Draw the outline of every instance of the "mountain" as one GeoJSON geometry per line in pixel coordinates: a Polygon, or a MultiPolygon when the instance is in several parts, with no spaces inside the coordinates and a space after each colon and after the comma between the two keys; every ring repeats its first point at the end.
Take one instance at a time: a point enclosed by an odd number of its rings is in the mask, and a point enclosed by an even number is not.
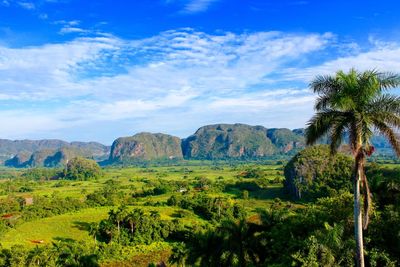
{"type": "Polygon", "coordinates": [[[183,153],[185,158],[200,159],[213,159],[236,158],[248,158],[269,156],[277,152],[277,149],[267,136],[267,129],[262,126],[251,126],[243,124],[216,124],[200,127],[195,133],[195,134],[183,140],[182,145],[183,153]]]}
{"type": "MultiPolygon", "coordinates": [[[[305,147],[305,130],[301,128],[292,130],[285,128],[266,128],[262,126],[254,126],[243,124],[217,124],[200,127],[193,135],[183,139],[166,134],[159,133],[155,134],[144,132],[128,137],[122,137],[115,140],[111,147],[94,142],[73,142],[69,143],[61,140],[14,140],[0,139],[0,162],[4,161],[6,166],[18,167],[41,166],[49,167],[62,166],[70,159],[77,156],[92,158],[98,161],[103,161],[103,164],[112,163],[151,160],[176,159],[228,159],[232,158],[241,159],[249,159],[276,156],[291,156],[305,147]]],[[[376,155],[393,155],[393,152],[385,138],[376,134],[372,139],[372,143],[377,149],[376,155]]],[[[318,144],[328,144],[328,138],[324,136],[318,144]]],[[[345,142],[349,139],[344,137],[345,142]]]]}
{"type": "Polygon", "coordinates": [[[282,152],[286,153],[292,151],[293,149],[300,148],[305,148],[304,131],[300,132],[296,130],[290,130],[286,128],[273,128],[267,130],[267,136],[272,142],[280,152],[282,152]]]}
{"type": "Polygon", "coordinates": [[[109,156],[110,147],[96,142],[74,142],[70,143],[60,140],[14,140],[0,139],[0,159],[3,160],[5,165],[13,167],[40,166],[52,167],[53,166],[60,166],[73,157],[77,156],[81,156],[98,160],[103,160],[109,156]]]}
{"type": "Polygon", "coordinates": [[[138,160],[146,160],[169,159],[175,158],[182,159],[183,157],[181,146],[181,138],[165,134],[157,133],[155,134],[144,132],[130,137],[122,137],[115,140],[112,145],[109,160],[109,162],[126,162],[138,160]]]}
{"type": "MultiPolygon", "coordinates": [[[[207,159],[207,160],[236,158],[237,159],[250,159],[277,156],[291,156],[305,147],[304,129],[272,128],[268,129],[262,126],[254,126],[243,124],[217,124],[200,127],[193,135],[181,140],[177,137],[164,134],[140,133],[131,137],[122,137],[114,141],[109,159],[109,163],[127,162],[134,160],[148,160],[174,158],[197,159],[207,159]]],[[[374,136],[373,141],[375,145],[379,148],[379,153],[386,153],[389,146],[383,137],[374,136]]],[[[318,144],[325,144],[329,141],[325,136],[318,144]]]]}

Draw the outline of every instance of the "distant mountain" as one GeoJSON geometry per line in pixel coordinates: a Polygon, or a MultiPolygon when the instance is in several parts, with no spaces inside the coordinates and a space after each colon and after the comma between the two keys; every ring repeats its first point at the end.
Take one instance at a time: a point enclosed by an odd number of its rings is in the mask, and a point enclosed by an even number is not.
{"type": "Polygon", "coordinates": [[[267,129],[262,126],[251,126],[243,124],[217,124],[213,125],[204,126],[198,129],[195,134],[183,140],[182,145],[183,154],[185,158],[200,159],[213,159],[236,158],[249,158],[270,156],[278,152],[277,148],[267,136],[267,129]]]}
{"type": "MultiPolygon", "coordinates": [[[[174,158],[197,159],[250,159],[284,155],[291,156],[305,147],[304,129],[272,128],[268,129],[262,126],[252,126],[244,124],[217,124],[200,127],[193,135],[179,141],[179,138],[164,134],[141,133],[130,137],[119,138],[115,140],[112,146],[109,162],[113,163],[124,162],[135,160],[148,160],[174,158]]],[[[383,137],[374,136],[372,140],[374,145],[378,148],[379,153],[387,153],[389,150],[389,146],[383,137]]],[[[319,143],[324,144],[328,143],[328,138],[322,138],[319,143]]]]}
{"type": "MultiPolygon", "coordinates": [[[[128,137],[122,137],[115,140],[111,147],[94,142],[73,142],[69,143],[61,140],[13,140],[0,139],[0,161],[4,162],[6,166],[19,167],[26,167],[43,166],[47,167],[62,166],[70,159],[77,156],[92,158],[104,164],[150,160],[181,159],[249,159],[279,156],[291,156],[305,147],[304,129],[272,128],[268,129],[262,126],[254,126],[243,124],[216,124],[201,127],[192,135],[184,139],[166,134],[158,133],[154,134],[144,132],[128,137]]],[[[394,155],[386,139],[377,135],[372,137],[372,143],[377,149],[376,155],[394,155]]],[[[328,138],[320,139],[319,144],[327,144],[328,138]]]]}
{"type": "Polygon", "coordinates": [[[5,165],[14,167],[43,166],[49,167],[62,165],[71,158],[77,156],[81,156],[98,160],[103,160],[107,158],[111,147],[95,142],[74,142],[70,143],[60,140],[15,140],[15,141],[4,139],[0,139],[0,157],[4,162],[5,165]]]}
{"type": "Polygon", "coordinates": [[[305,148],[304,131],[293,130],[293,131],[286,128],[274,128],[272,129],[268,129],[267,132],[267,136],[272,142],[276,147],[278,151],[286,153],[299,148],[305,148]]]}
{"type": "Polygon", "coordinates": [[[143,132],[130,137],[122,137],[115,140],[112,145],[109,160],[109,162],[119,162],[139,160],[146,160],[169,159],[175,158],[182,159],[183,157],[180,138],[165,134],[157,133],[158,134],[147,133],[143,132]]]}

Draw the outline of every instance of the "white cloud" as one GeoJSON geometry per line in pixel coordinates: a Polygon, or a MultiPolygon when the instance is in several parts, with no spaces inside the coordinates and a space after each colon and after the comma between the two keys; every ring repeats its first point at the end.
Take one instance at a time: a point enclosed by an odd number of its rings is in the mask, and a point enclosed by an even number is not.
{"type": "Polygon", "coordinates": [[[6,6],[6,7],[10,6],[10,2],[6,0],[2,0],[0,3],[2,6],[6,6]]]}
{"type": "MultiPolygon", "coordinates": [[[[302,34],[271,32],[208,34],[190,29],[181,29],[164,32],[150,38],[134,40],[123,40],[109,34],[96,37],[78,38],[69,42],[32,47],[18,48],[0,47],[0,100],[3,104],[0,111],[1,137],[23,136],[48,137],[55,133],[93,131],[99,134],[99,141],[110,143],[119,133],[104,125],[114,125],[115,129],[120,125],[131,125],[128,132],[149,131],[162,131],[184,136],[203,124],[221,122],[240,122],[265,125],[269,127],[301,127],[311,115],[314,98],[305,88],[307,82],[317,74],[331,73],[340,68],[356,67],[360,69],[376,67],[383,70],[400,71],[400,45],[375,42],[370,50],[362,52],[358,49],[350,50],[351,55],[327,60],[320,59],[318,63],[306,61],[311,56],[315,58],[322,51],[338,44],[333,34],[302,34]],[[102,127],[107,127],[108,135],[102,136],[102,127]]],[[[63,27],[78,28],[79,22],[64,22],[59,22],[63,27]]]]}
{"type": "Polygon", "coordinates": [[[185,14],[192,14],[204,12],[208,10],[215,2],[222,1],[220,0],[165,0],[164,3],[168,5],[171,4],[178,4],[181,8],[180,12],[178,13],[185,14]]]}
{"type": "Polygon", "coordinates": [[[35,8],[35,4],[31,2],[18,2],[18,5],[25,9],[30,10],[34,10],[35,8]]]}
{"type": "Polygon", "coordinates": [[[207,10],[210,6],[210,5],[219,0],[191,0],[187,3],[186,3],[182,11],[185,13],[194,13],[203,12],[207,10]]]}
{"type": "Polygon", "coordinates": [[[81,28],[75,27],[66,26],[62,28],[61,29],[59,32],[60,34],[77,33],[86,33],[89,31],[81,28]]]}
{"type": "Polygon", "coordinates": [[[376,69],[380,71],[400,72],[400,44],[391,43],[375,42],[375,46],[371,50],[364,52],[359,52],[354,55],[350,55],[346,57],[341,57],[321,63],[323,64],[300,69],[289,69],[285,71],[287,73],[285,78],[305,81],[309,82],[316,74],[327,75],[331,75],[340,69],[346,71],[350,70],[351,68],[355,68],[359,70],[376,69]]]}

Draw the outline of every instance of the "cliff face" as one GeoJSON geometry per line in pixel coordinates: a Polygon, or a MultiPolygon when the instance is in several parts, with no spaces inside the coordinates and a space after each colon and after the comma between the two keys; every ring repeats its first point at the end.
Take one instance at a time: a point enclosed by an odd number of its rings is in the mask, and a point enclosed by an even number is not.
{"type": "MultiPolygon", "coordinates": [[[[112,147],[93,142],[73,142],[69,143],[61,140],[13,140],[0,139],[0,163],[4,162],[6,166],[16,167],[43,166],[49,167],[62,166],[73,157],[79,156],[101,161],[105,164],[124,161],[170,159],[174,158],[181,159],[227,159],[231,158],[242,159],[260,158],[278,155],[287,155],[291,156],[305,147],[304,129],[291,130],[284,128],[272,128],[268,129],[262,126],[252,126],[244,124],[216,124],[201,127],[192,135],[182,140],[180,138],[165,134],[140,133],[130,137],[122,137],[115,140],[112,147]]],[[[371,141],[378,153],[392,155],[393,153],[386,139],[380,136],[373,136],[371,141]]],[[[328,137],[324,137],[317,143],[322,144],[329,143],[328,137]]],[[[346,135],[343,141],[347,141],[346,135]]]]}
{"type": "Polygon", "coordinates": [[[197,130],[195,134],[183,140],[182,148],[185,158],[204,159],[242,158],[262,157],[271,155],[278,152],[272,142],[267,136],[267,129],[261,126],[251,126],[243,124],[217,124],[202,127],[197,130]]]}
{"type": "Polygon", "coordinates": [[[304,148],[305,144],[304,137],[301,135],[295,130],[292,131],[288,129],[284,128],[274,128],[272,129],[268,129],[267,131],[267,135],[268,137],[279,151],[286,153],[292,151],[293,149],[304,148]]]}
{"type": "Polygon", "coordinates": [[[179,159],[183,158],[180,138],[169,135],[157,133],[158,134],[144,133],[140,133],[130,137],[122,137],[115,140],[112,145],[109,160],[111,162],[119,161],[142,160],[167,159],[179,158],[179,159]]]}

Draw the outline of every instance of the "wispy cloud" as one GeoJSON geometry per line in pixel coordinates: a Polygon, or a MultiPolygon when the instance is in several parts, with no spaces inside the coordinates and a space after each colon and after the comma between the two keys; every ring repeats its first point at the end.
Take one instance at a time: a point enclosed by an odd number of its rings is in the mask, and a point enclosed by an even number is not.
{"type": "Polygon", "coordinates": [[[2,0],[1,2],[0,0],[0,5],[8,7],[9,5],[10,7],[10,2],[7,0],[2,0]]]}
{"type": "Polygon", "coordinates": [[[64,26],[64,27],[60,29],[59,33],[61,34],[76,33],[86,33],[89,31],[82,28],[76,27],[64,26]]]}
{"type": "Polygon", "coordinates": [[[183,13],[187,13],[191,14],[194,13],[203,12],[207,10],[213,3],[218,1],[220,0],[191,0],[186,3],[182,11],[183,13]]]}
{"type": "Polygon", "coordinates": [[[35,8],[35,4],[32,2],[17,2],[19,6],[20,6],[25,9],[30,10],[34,10],[35,8]]]}
{"type": "Polygon", "coordinates": [[[223,0],[165,0],[164,3],[168,5],[173,4],[174,4],[180,7],[179,13],[182,14],[192,14],[204,12],[208,10],[213,4],[223,0]]]}
{"type": "MultiPolygon", "coordinates": [[[[368,50],[350,49],[345,55],[341,54],[337,39],[333,34],[293,33],[271,32],[209,34],[191,29],[180,29],[163,32],[150,38],[130,40],[121,39],[109,34],[96,37],[81,37],[69,42],[22,48],[11,48],[0,46],[0,97],[1,107],[0,112],[1,136],[15,138],[36,137],[42,133],[47,133],[46,137],[77,129],[81,132],[93,132],[105,127],[110,134],[100,140],[108,143],[120,133],[113,132],[123,125],[129,125],[125,130],[131,133],[143,130],[152,131],[166,131],[183,137],[202,124],[221,122],[243,122],[278,127],[302,127],[312,113],[313,95],[305,89],[309,80],[317,74],[332,73],[339,68],[346,69],[355,66],[360,69],[375,67],[383,70],[400,71],[400,44],[389,44],[375,41],[368,50]],[[325,59],[323,51],[330,51],[331,56],[325,59]],[[35,126],[29,123],[30,116],[35,126]]],[[[79,28],[79,22],[62,22],[62,27],[79,28]]]]}

